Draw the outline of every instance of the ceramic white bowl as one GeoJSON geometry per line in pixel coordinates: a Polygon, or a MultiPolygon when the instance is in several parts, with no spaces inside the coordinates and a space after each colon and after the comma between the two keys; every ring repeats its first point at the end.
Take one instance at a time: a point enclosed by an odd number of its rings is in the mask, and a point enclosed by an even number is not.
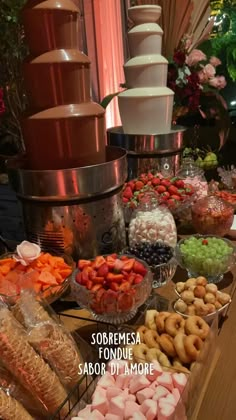
{"type": "Polygon", "coordinates": [[[158,87],[142,88],[129,89],[119,94],[118,99],[121,120],[125,134],[144,134],[148,135],[168,133],[171,129],[171,124],[174,92],[166,87],[158,87]]]}
{"type": "Polygon", "coordinates": [[[128,39],[130,55],[132,57],[143,55],[160,54],[162,47],[162,40],[163,32],[159,25],[155,23],[146,23],[133,27],[128,33],[128,39]]]}
{"type": "Polygon", "coordinates": [[[159,87],[166,86],[167,80],[168,62],[162,55],[157,54],[155,55],[138,56],[131,59],[124,65],[124,69],[126,84],[128,88],[154,87],[159,87]]]}
{"type": "Polygon", "coordinates": [[[135,6],[128,9],[128,15],[129,17],[136,25],[148,22],[157,22],[161,14],[161,7],[157,5],[141,5],[139,6],[135,6]]]}

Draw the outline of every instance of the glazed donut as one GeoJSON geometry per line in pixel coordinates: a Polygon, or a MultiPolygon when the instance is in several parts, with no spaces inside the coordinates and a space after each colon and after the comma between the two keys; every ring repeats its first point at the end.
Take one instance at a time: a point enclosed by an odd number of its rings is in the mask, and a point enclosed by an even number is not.
{"type": "Polygon", "coordinates": [[[161,348],[167,355],[167,356],[174,357],[176,356],[176,353],[175,348],[173,343],[173,339],[170,335],[163,333],[165,334],[160,335],[159,339],[159,343],[161,348]]]}
{"type": "Polygon", "coordinates": [[[148,350],[146,358],[146,361],[151,363],[155,360],[156,360],[160,363],[162,367],[170,368],[171,366],[171,364],[168,358],[164,353],[159,350],[155,348],[148,350]]]}
{"type": "Polygon", "coordinates": [[[185,321],[181,315],[177,314],[172,314],[166,319],[165,324],[165,329],[167,333],[173,337],[179,332],[181,331],[184,332],[184,329],[185,321]]]}
{"type": "Polygon", "coordinates": [[[185,349],[184,340],[186,337],[187,336],[183,333],[178,333],[174,338],[174,344],[178,357],[182,363],[186,363],[187,364],[191,362],[191,358],[187,353],[185,349]]]}
{"type": "Polygon", "coordinates": [[[140,340],[143,344],[144,342],[144,335],[147,330],[148,332],[148,328],[143,325],[141,326],[136,330],[136,334],[139,334],[140,340]]]}
{"type": "Polygon", "coordinates": [[[156,318],[158,315],[159,314],[158,311],[154,310],[148,310],[146,311],[145,320],[145,326],[150,329],[155,331],[157,330],[156,325],[156,318]]]}
{"type": "Polygon", "coordinates": [[[203,345],[203,342],[199,336],[190,334],[184,338],[184,343],[185,349],[187,353],[191,358],[195,362],[201,349],[203,345]]]}
{"type": "Polygon", "coordinates": [[[175,369],[176,370],[180,372],[186,373],[190,373],[189,369],[185,367],[184,367],[182,363],[178,357],[175,357],[173,360],[173,366],[175,369]]]}
{"type": "Polygon", "coordinates": [[[137,363],[145,363],[146,361],[146,356],[149,349],[148,348],[146,344],[142,343],[140,344],[136,344],[138,345],[133,346],[133,354],[134,358],[137,363]]]}
{"type": "Polygon", "coordinates": [[[145,332],[144,337],[144,341],[148,348],[155,348],[160,349],[159,342],[159,336],[157,332],[152,330],[149,330],[149,329],[145,332]]]}
{"type": "Polygon", "coordinates": [[[158,316],[156,318],[156,324],[157,330],[160,334],[165,332],[165,321],[170,315],[170,313],[168,312],[160,312],[158,316]]]}
{"type": "Polygon", "coordinates": [[[207,336],[209,332],[210,328],[208,324],[200,317],[196,315],[194,317],[194,315],[190,317],[185,321],[185,330],[187,335],[191,334],[199,336],[203,341],[207,336]]]}

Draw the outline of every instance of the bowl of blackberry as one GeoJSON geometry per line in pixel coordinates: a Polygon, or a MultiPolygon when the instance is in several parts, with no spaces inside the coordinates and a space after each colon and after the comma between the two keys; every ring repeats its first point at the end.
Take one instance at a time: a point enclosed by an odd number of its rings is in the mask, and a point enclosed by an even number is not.
{"type": "Polygon", "coordinates": [[[153,274],[153,288],[157,288],[165,285],[168,281],[172,279],[176,271],[177,265],[174,255],[174,249],[167,244],[161,241],[159,241],[154,243],[144,242],[137,243],[132,246],[128,248],[127,252],[130,254],[135,256],[141,260],[145,261],[149,266],[153,274]]]}

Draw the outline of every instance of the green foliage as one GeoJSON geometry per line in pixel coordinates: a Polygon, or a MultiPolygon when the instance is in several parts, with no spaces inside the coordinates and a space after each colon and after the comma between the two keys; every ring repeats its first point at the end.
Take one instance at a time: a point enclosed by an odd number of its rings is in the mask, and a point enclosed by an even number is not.
{"type": "Polygon", "coordinates": [[[0,124],[0,135],[5,135],[10,134],[13,138],[19,150],[23,150],[24,149],[22,136],[19,121],[20,116],[25,108],[25,98],[23,86],[22,71],[21,72],[22,62],[27,52],[26,45],[25,47],[23,29],[20,20],[20,11],[25,3],[26,0],[1,0],[0,13],[1,43],[0,41],[0,85],[4,90],[4,100],[6,108],[6,113],[2,116],[0,124]]]}

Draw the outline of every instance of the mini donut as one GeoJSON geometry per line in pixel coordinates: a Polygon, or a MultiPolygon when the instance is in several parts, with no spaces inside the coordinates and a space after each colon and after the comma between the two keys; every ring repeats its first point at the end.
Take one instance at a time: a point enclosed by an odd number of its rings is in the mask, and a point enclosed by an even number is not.
{"type": "Polygon", "coordinates": [[[216,301],[214,305],[215,305],[216,310],[218,310],[222,308],[222,304],[218,301],[216,301]]]}
{"type": "Polygon", "coordinates": [[[184,333],[178,333],[174,338],[174,344],[178,357],[182,363],[186,363],[187,364],[191,362],[191,358],[187,353],[185,349],[184,340],[186,336],[184,333]]]}
{"type": "Polygon", "coordinates": [[[145,320],[145,326],[150,329],[155,331],[157,330],[156,325],[156,318],[158,314],[159,314],[157,310],[148,310],[146,311],[145,320]]]}
{"type": "Polygon", "coordinates": [[[184,327],[185,321],[181,315],[177,314],[172,314],[166,319],[165,324],[165,328],[167,333],[173,337],[179,332],[182,331],[184,331],[184,327]]]}
{"type": "Polygon", "coordinates": [[[207,284],[207,279],[205,277],[201,276],[200,276],[196,278],[196,283],[197,285],[206,286],[207,284]]]}
{"type": "Polygon", "coordinates": [[[195,305],[193,304],[190,305],[189,306],[188,304],[187,309],[185,314],[189,316],[197,314],[196,313],[195,305]]]}
{"type": "Polygon", "coordinates": [[[165,334],[160,335],[159,339],[159,343],[161,348],[167,355],[167,356],[174,357],[176,356],[176,353],[175,348],[173,343],[173,339],[170,335],[163,333],[165,334]]]}
{"type": "Polygon", "coordinates": [[[189,374],[190,372],[188,368],[184,367],[182,363],[178,357],[175,357],[173,360],[173,366],[175,369],[176,370],[180,372],[187,373],[189,374]]]}
{"type": "Polygon", "coordinates": [[[144,335],[144,341],[148,348],[155,348],[160,349],[159,342],[159,336],[157,332],[152,330],[147,330],[144,335]]]}
{"type": "Polygon", "coordinates": [[[195,287],[193,292],[195,297],[200,298],[204,298],[204,297],[206,294],[206,290],[204,286],[199,285],[195,287]]]}
{"type": "Polygon", "coordinates": [[[140,344],[136,344],[138,345],[133,346],[133,354],[134,358],[137,363],[145,363],[146,361],[146,356],[149,349],[146,344],[142,343],[140,344]]]}
{"type": "Polygon", "coordinates": [[[187,304],[182,300],[180,299],[176,301],[175,305],[175,309],[180,312],[183,313],[185,313],[187,309],[187,304]]]}
{"type": "Polygon", "coordinates": [[[183,282],[177,282],[176,285],[176,289],[178,293],[180,293],[184,291],[185,289],[185,283],[183,282]]]}
{"type": "Polygon", "coordinates": [[[149,349],[146,356],[146,361],[150,363],[151,363],[155,360],[156,360],[160,363],[162,367],[170,368],[171,366],[171,364],[168,358],[164,353],[159,350],[155,348],[151,349],[149,349]]]}
{"type": "Polygon", "coordinates": [[[216,310],[216,308],[214,304],[208,303],[204,306],[206,306],[208,310],[208,314],[214,313],[216,310]]]}
{"type": "Polygon", "coordinates": [[[188,304],[191,304],[194,300],[195,296],[194,298],[194,294],[193,291],[185,290],[185,291],[181,293],[181,299],[188,304]]]}
{"type": "Polygon", "coordinates": [[[185,322],[185,328],[186,334],[191,334],[199,336],[200,338],[204,340],[207,336],[209,332],[210,328],[208,324],[200,317],[196,315],[188,318],[185,322]]]}
{"type": "Polygon", "coordinates": [[[190,334],[184,338],[184,343],[185,349],[187,353],[191,358],[193,361],[197,360],[197,358],[203,345],[203,342],[199,336],[190,334]]]}
{"type": "Polygon", "coordinates": [[[145,326],[144,325],[140,326],[136,331],[136,334],[138,334],[140,338],[140,340],[143,344],[144,342],[144,335],[147,330],[148,332],[148,328],[145,326]]]}
{"type": "Polygon", "coordinates": [[[217,285],[213,284],[208,284],[205,286],[206,292],[209,292],[215,294],[217,293],[218,289],[217,285]]]}
{"type": "Polygon", "coordinates": [[[160,334],[165,332],[165,321],[170,315],[170,313],[168,312],[160,312],[158,316],[156,318],[156,325],[158,333],[160,333],[160,334]]]}
{"type": "Polygon", "coordinates": [[[196,278],[189,278],[185,283],[185,289],[189,289],[189,287],[196,286],[196,278]]]}
{"type": "Polygon", "coordinates": [[[216,296],[212,293],[208,292],[208,294],[207,292],[204,298],[205,303],[210,303],[214,304],[216,300],[216,296]]]}
{"type": "Polygon", "coordinates": [[[221,292],[217,292],[216,296],[219,303],[220,302],[222,305],[223,306],[229,302],[231,298],[229,294],[221,292]]]}

